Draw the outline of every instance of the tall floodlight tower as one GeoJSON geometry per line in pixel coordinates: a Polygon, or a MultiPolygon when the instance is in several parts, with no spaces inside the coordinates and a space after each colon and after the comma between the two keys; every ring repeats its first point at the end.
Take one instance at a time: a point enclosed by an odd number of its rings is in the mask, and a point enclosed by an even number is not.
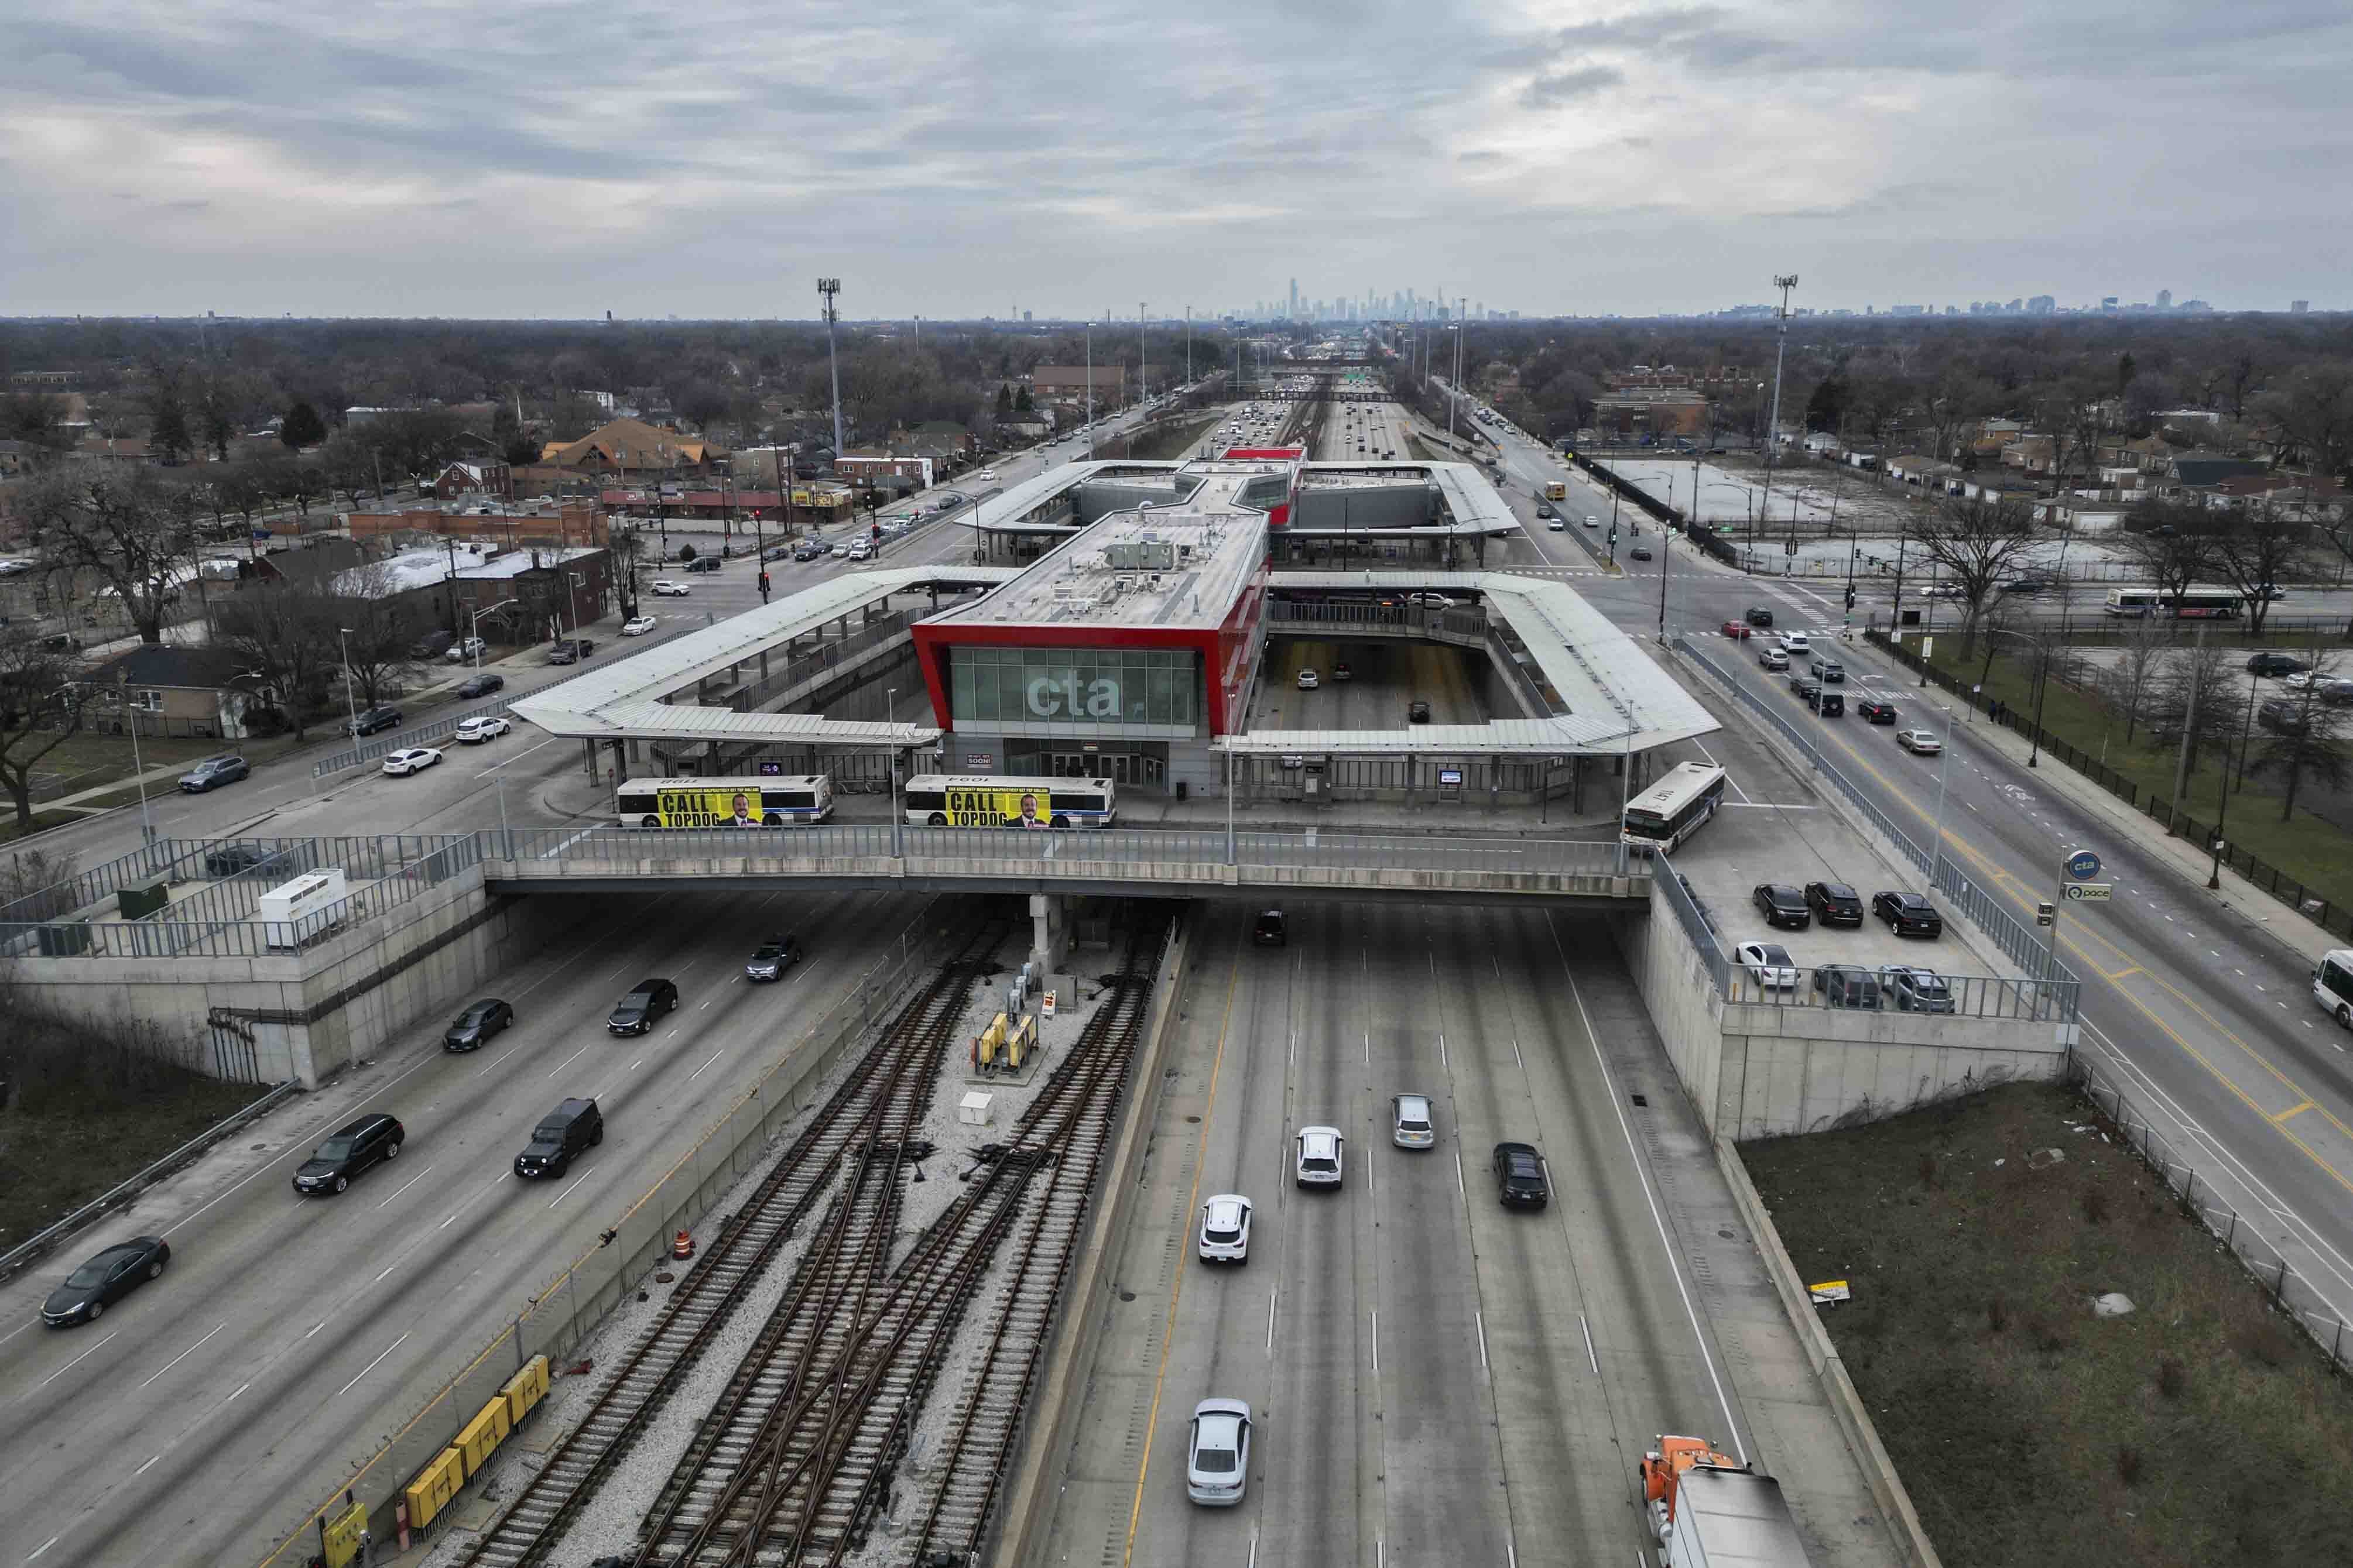
{"type": "Polygon", "coordinates": [[[1136,397],[1139,405],[1149,394],[1145,375],[1145,322],[1146,302],[1139,301],[1139,371],[1136,397]]]}
{"type": "Polygon", "coordinates": [[[841,284],[838,278],[820,278],[818,281],[818,289],[821,297],[823,316],[828,328],[828,353],[831,374],[834,450],[837,463],[844,448],[844,436],[839,378],[838,355],[835,341],[835,326],[838,317],[836,300],[841,284]]]}
{"type": "MultiPolygon", "coordinates": [[[[1778,441],[1778,419],[1788,313],[1788,295],[1799,280],[1797,274],[1774,277],[1774,284],[1783,293],[1778,315],[1776,364],[1766,439],[1766,457],[1758,511],[1759,518],[1769,531],[1769,503],[1773,462],[1778,441]]],[[[1792,537],[1794,542],[1796,524],[1793,512],[1792,537]]]]}

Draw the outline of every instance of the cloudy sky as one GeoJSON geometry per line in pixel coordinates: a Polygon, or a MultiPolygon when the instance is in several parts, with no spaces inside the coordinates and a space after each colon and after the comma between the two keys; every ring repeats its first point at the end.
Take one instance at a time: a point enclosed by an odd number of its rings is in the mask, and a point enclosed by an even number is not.
{"type": "Polygon", "coordinates": [[[2209,299],[2221,308],[2353,307],[2344,171],[2353,164],[2353,9],[2342,0],[1734,0],[1729,4],[1309,4],[847,5],[275,4],[149,0],[37,8],[17,0],[0,79],[0,313],[809,316],[817,275],[841,276],[846,316],[1213,312],[1301,290],[1325,297],[1411,288],[1537,313],[1704,310],[1767,299],[1775,271],[1799,274],[1799,303],[1828,308],[2030,296],[2209,299]]]}

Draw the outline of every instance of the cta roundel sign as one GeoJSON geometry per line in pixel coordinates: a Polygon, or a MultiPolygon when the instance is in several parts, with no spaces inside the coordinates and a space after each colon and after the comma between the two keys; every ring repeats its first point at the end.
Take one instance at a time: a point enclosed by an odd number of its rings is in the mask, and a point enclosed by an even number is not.
{"type": "Polygon", "coordinates": [[[2065,868],[2068,875],[2078,880],[2087,880],[2098,875],[2103,864],[2097,854],[2089,850],[2075,850],[2069,855],[2065,868]]]}

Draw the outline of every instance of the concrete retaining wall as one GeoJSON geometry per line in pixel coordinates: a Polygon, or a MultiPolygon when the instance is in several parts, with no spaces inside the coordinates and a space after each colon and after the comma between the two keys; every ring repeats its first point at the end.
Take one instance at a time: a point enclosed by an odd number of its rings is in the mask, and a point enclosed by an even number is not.
{"type": "Polygon", "coordinates": [[[294,1080],[310,1089],[373,1053],[419,1019],[463,1005],[495,973],[526,957],[588,913],[584,899],[534,900],[491,896],[478,866],[299,952],[253,957],[179,957],[152,960],[25,957],[14,961],[12,979],[30,999],[69,1016],[142,1019],[201,1041],[217,1030],[251,1041],[259,1081],[294,1080]]]}
{"type": "Polygon", "coordinates": [[[1104,1184],[1055,1331],[1060,1342],[1051,1347],[1000,1510],[993,1562],[1020,1566],[1042,1552],[1059,1489],[1055,1484],[1066,1439],[1085,1398],[1096,1344],[1113,1300],[1112,1278],[1118,1237],[1141,1184],[1141,1171],[1165,1079],[1160,1065],[1170,1036],[1195,933],[1198,904],[1188,907],[1161,973],[1104,1184]]]}
{"type": "Polygon", "coordinates": [[[1611,927],[1685,1092],[1713,1136],[1743,1139],[1820,1131],[1834,1125],[1877,1119],[1949,1093],[1968,1091],[2021,1078],[2054,1079],[2063,1075],[2068,1058],[2062,1026],[2052,1022],[1728,1002],[1715,990],[1701,954],[1654,885],[1649,913],[1620,915],[1611,927]]]}

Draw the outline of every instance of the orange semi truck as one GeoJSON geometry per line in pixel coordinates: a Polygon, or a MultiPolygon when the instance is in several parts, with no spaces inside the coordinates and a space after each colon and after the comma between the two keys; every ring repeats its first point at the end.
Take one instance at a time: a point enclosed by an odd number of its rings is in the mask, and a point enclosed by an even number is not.
{"type": "Polygon", "coordinates": [[[1642,1461],[1647,1514],[1665,1568],[1810,1568],[1810,1563],[1777,1481],[1715,1450],[1706,1439],[1662,1435],[1642,1461]]]}

